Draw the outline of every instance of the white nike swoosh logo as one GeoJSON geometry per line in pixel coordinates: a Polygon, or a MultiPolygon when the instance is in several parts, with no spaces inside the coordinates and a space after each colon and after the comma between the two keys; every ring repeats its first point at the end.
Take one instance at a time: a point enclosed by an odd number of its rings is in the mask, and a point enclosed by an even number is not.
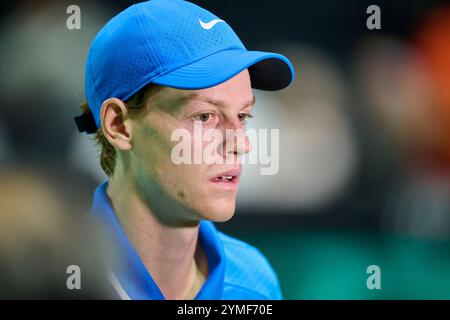
{"type": "Polygon", "coordinates": [[[223,20],[219,19],[215,19],[211,21],[206,23],[199,19],[199,22],[202,28],[206,30],[208,30],[214,27],[217,23],[221,22],[225,22],[223,20]]]}

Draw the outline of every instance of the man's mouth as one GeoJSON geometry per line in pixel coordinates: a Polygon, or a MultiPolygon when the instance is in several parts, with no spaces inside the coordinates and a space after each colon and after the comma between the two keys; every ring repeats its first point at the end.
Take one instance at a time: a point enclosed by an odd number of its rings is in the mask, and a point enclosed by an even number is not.
{"type": "Polygon", "coordinates": [[[240,171],[240,169],[232,169],[215,176],[211,179],[209,180],[212,182],[217,186],[224,188],[232,188],[232,189],[236,188],[239,181],[240,171]]]}
{"type": "Polygon", "coordinates": [[[236,180],[236,176],[231,176],[231,175],[229,176],[225,176],[217,177],[213,179],[211,179],[215,182],[232,182],[236,180]]]}

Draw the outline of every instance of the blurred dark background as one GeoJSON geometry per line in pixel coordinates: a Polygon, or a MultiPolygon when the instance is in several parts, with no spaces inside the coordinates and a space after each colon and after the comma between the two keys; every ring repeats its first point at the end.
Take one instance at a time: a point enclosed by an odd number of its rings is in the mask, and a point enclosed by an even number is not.
{"type": "MultiPolygon", "coordinates": [[[[213,12],[233,27],[248,49],[276,51],[288,56],[294,64],[297,79],[289,89],[274,93],[256,92],[257,100],[252,125],[256,128],[280,128],[280,170],[276,176],[260,176],[257,166],[249,165],[244,170],[236,215],[229,222],[217,225],[220,229],[258,247],[268,258],[277,272],[286,299],[450,299],[450,1],[283,1],[242,1],[191,1],[213,12]],[[382,290],[368,290],[366,268],[373,264],[381,266],[382,290]],[[368,5],[379,5],[381,12],[381,30],[369,30],[366,25],[368,5]]],[[[77,132],[73,120],[84,97],[84,65],[89,45],[97,31],[113,16],[135,1],[36,1],[0,3],[1,74],[0,79],[0,169],[11,179],[23,168],[43,175],[70,217],[88,210],[94,189],[105,177],[98,163],[98,152],[90,137],[77,132]],[[66,7],[76,3],[81,9],[81,30],[69,30],[66,26],[66,7]]],[[[4,200],[0,205],[0,216],[8,222],[9,208],[4,200]]],[[[37,186],[30,194],[40,195],[41,189],[37,186]]]]}

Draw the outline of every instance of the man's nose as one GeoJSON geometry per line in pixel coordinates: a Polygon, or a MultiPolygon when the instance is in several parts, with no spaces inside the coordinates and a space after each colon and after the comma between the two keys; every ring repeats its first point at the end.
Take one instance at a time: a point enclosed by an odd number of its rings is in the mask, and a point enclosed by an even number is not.
{"type": "Polygon", "coordinates": [[[251,144],[245,131],[242,127],[228,127],[224,133],[224,137],[221,153],[224,157],[226,156],[235,155],[237,156],[246,154],[251,151],[251,144]]]}

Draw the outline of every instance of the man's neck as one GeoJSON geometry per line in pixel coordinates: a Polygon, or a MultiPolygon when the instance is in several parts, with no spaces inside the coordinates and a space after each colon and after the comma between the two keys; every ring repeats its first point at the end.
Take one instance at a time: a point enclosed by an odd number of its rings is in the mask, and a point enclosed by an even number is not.
{"type": "Polygon", "coordinates": [[[188,299],[194,297],[193,288],[199,285],[199,279],[205,279],[207,272],[206,257],[198,241],[199,225],[183,227],[165,225],[156,219],[156,215],[151,211],[150,207],[133,188],[125,188],[110,180],[107,193],[113,205],[114,210],[122,228],[150,274],[166,299],[188,299]]]}

